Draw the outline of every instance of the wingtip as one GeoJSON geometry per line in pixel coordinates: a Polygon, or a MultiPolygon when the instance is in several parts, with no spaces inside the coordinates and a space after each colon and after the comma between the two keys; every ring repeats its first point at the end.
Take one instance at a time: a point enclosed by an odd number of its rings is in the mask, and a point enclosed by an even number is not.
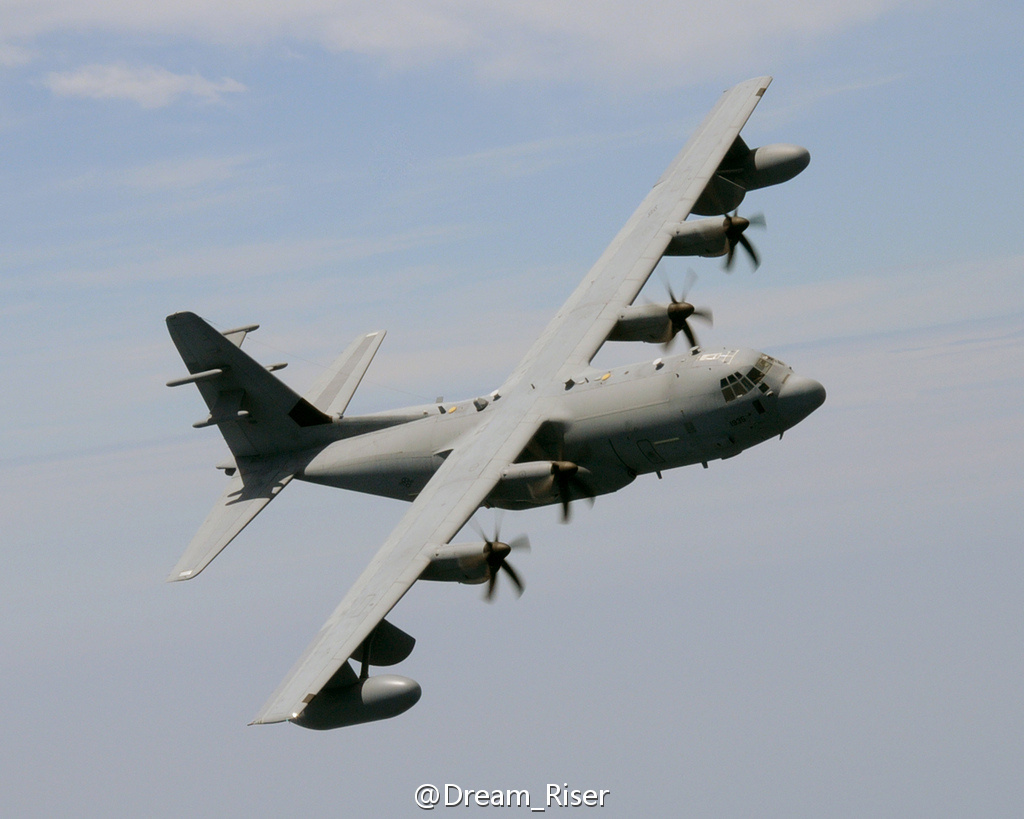
{"type": "MultiPolygon", "coordinates": [[[[275,724],[288,721],[286,718],[274,718],[270,719],[262,718],[258,716],[250,722],[248,724],[249,727],[260,725],[275,724]]],[[[292,718],[296,718],[299,714],[294,714],[292,718]]]]}

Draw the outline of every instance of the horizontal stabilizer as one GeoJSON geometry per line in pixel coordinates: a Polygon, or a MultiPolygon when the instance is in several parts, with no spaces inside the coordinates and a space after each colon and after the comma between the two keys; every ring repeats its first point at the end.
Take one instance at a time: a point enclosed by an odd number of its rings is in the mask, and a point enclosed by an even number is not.
{"type": "Polygon", "coordinates": [[[357,338],[317,380],[305,396],[306,400],[315,407],[330,416],[339,416],[343,414],[384,338],[386,331],[376,331],[357,338]]]}
{"type": "Polygon", "coordinates": [[[168,579],[169,582],[189,579],[200,573],[290,481],[301,464],[288,457],[253,465],[240,463],[223,494],[209,514],[168,579]]]}
{"type": "Polygon", "coordinates": [[[194,427],[218,426],[235,458],[267,456],[308,447],[319,440],[307,428],[332,424],[332,419],[301,397],[238,346],[243,335],[254,327],[240,328],[224,335],[192,312],[180,312],[166,318],[169,332],[190,374],[170,381],[168,386],[195,383],[209,410],[209,415],[195,422],[194,427]]]}

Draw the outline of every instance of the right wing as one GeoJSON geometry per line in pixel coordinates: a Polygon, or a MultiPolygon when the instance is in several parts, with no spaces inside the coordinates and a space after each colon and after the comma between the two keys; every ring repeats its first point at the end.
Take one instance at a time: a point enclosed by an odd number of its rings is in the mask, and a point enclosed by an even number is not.
{"type": "Polygon", "coordinates": [[[561,308],[507,381],[503,392],[516,382],[538,383],[545,378],[564,383],[587,366],[615,327],[620,309],[633,303],[711,179],[772,80],[769,75],[742,82],[725,92],[577,288],[561,308]]]}
{"type": "Polygon", "coordinates": [[[527,411],[517,412],[515,406],[506,406],[500,414],[493,408],[493,417],[468,433],[467,440],[460,442],[435,474],[286,677],[251,724],[275,723],[296,718],[415,582],[430,562],[429,547],[450,542],[500,480],[501,470],[518,456],[540,425],[539,417],[527,411]]]}

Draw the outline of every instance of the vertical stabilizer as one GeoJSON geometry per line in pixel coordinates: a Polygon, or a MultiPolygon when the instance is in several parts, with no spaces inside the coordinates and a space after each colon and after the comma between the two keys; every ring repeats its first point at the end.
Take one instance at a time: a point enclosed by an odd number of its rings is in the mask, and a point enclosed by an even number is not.
{"type": "Polygon", "coordinates": [[[329,416],[342,416],[385,336],[386,331],[376,331],[357,338],[318,379],[304,397],[312,405],[329,416]]]}

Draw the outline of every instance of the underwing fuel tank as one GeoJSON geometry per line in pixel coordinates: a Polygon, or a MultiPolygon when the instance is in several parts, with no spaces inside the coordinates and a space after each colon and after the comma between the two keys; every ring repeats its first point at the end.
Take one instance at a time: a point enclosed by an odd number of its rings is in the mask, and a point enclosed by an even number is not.
{"type": "Polygon", "coordinates": [[[709,216],[724,214],[739,207],[745,195],[749,191],[783,183],[793,178],[808,166],[811,156],[805,147],[789,144],[775,144],[762,146],[751,151],[740,137],[735,143],[690,211],[694,214],[709,216]]]}
{"type": "Polygon", "coordinates": [[[290,721],[302,727],[315,730],[327,730],[390,718],[404,713],[418,701],[421,695],[421,688],[415,680],[397,675],[386,674],[369,677],[343,687],[326,688],[316,695],[299,716],[290,721]]]}

